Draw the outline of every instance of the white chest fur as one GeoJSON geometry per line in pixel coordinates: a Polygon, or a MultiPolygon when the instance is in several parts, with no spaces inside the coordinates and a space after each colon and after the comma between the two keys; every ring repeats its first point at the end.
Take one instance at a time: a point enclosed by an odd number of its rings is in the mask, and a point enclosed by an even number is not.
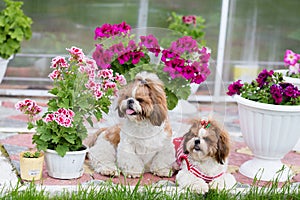
{"type": "Polygon", "coordinates": [[[160,126],[153,126],[149,121],[145,121],[137,123],[136,122],[132,122],[129,120],[125,120],[125,122],[122,126],[121,130],[121,134],[120,136],[121,138],[119,146],[124,146],[135,153],[139,155],[151,154],[155,152],[160,151],[164,147],[164,143],[167,138],[167,134],[165,133],[164,132],[164,123],[160,126]]]}

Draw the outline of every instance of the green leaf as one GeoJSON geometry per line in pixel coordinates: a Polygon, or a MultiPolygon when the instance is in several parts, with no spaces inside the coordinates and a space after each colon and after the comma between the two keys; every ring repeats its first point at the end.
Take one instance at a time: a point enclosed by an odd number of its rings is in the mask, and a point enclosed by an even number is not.
{"type": "Polygon", "coordinates": [[[167,96],[167,100],[168,108],[169,110],[173,110],[176,106],[178,102],[178,99],[175,94],[170,91],[166,89],[165,91],[167,96]]]}
{"type": "Polygon", "coordinates": [[[86,118],[87,122],[89,123],[92,128],[93,126],[93,122],[91,118],[91,116],[90,116],[86,118]]]}
{"type": "Polygon", "coordinates": [[[64,157],[67,151],[69,151],[69,147],[65,145],[58,145],[55,149],[56,152],[62,157],[64,157]]]}

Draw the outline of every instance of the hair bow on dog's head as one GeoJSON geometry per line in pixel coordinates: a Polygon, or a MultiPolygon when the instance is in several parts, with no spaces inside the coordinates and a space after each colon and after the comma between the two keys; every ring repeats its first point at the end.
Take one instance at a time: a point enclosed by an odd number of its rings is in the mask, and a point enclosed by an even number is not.
{"type": "Polygon", "coordinates": [[[200,122],[201,126],[205,129],[209,128],[211,125],[209,121],[209,120],[202,119],[200,122]]]}

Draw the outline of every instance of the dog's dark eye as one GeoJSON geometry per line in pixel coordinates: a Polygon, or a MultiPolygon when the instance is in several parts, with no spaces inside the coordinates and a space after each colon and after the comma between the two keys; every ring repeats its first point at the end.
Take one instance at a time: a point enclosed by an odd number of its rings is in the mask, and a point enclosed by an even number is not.
{"type": "Polygon", "coordinates": [[[139,98],[137,98],[137,101],[141,103],[144,101],[143,99],[139,98]]]}
{"type": "Polygon", "coordinates": [[[203,137],[203,138],[206,142],[210,142],[212,140],[208,137],[203,137]]]}

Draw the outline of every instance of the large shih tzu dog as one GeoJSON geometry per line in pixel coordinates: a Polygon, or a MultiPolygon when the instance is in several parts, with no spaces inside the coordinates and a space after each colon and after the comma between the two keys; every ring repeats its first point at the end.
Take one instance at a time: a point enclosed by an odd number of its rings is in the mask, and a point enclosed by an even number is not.
{"type": "Polygon", "coordinates": [[[236,181],[233,175],[226,173],[228,163],[229,147],[229,136],[227,132],[221,129],[215,120],[195,120],[188,133],[187,133],[181,138],[175,138],[173,142],[175,143],[177,162],[181,167],[181,169],[176,176],[179,187],[184,188],[189,188],[193,191],[199,193],[206,193],[210,189],[230,189],[235,185],[236,181]]]}
{"type": "Polygon", "coordinates": [[[172,164],[175,160],[175,151],[172,142],[172,131],[169,124],[166,97],[163,84],[158,77],[154,74],[146,72],[142,72],[137,74],[133,82],[127,85],[124,89],[120,90],[117,108],[119,116],[125,119],[118,125],[112,127],[100,129],[95,135],[95,142],[90,148],[89,155],[90,163],[96,172],[106,175],[118,175],[118,168],[126,177],[137,178],[145,172],[150,172],[158,176],[168,177],[172,175],[172,164]]]}

